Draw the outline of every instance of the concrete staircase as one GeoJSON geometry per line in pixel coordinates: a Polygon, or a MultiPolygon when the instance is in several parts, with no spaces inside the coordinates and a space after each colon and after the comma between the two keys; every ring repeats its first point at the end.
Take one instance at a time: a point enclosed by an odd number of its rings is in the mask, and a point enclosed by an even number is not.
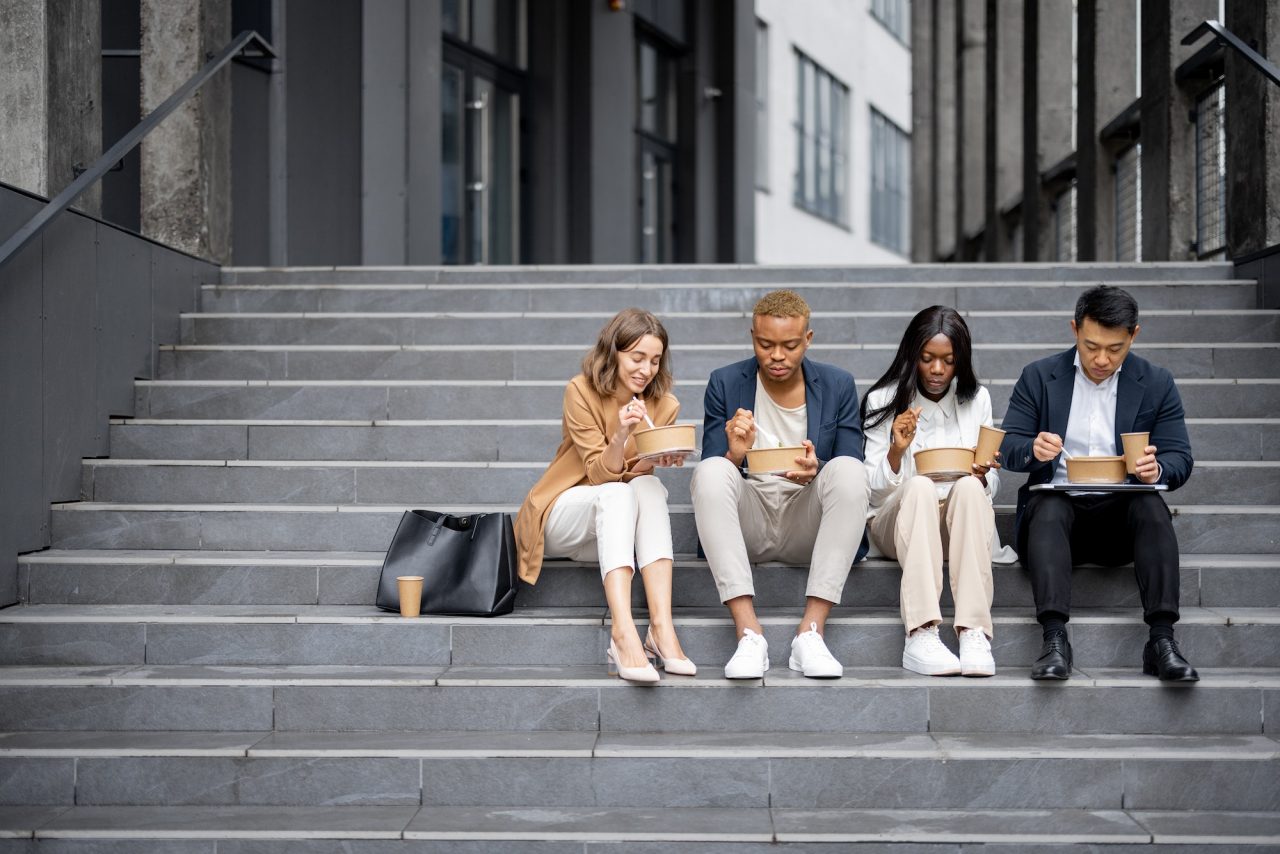
{"type": "MultiPolygon", "coordinates": [[[[845,850],[831,843],[937,854],[998,842],[1021,852],[1080,842],[1179,851],[1280,847],[1280,398],[1280,313],[1254,310],[1254,282],[1233,280],[1227,264],[829,268],[229,269],[203,292],[203,311],[183,318],[183,340],[161,352],[162,380],[138,382],[136,417],[111,424],[111,458],[84,461],[82,502],[54,506],[54,549],[22,558],[21,604],[0,614],[0,852],[119,852],[694,851],[845,850]],[[1022,570],[996,568],[996,678],[931,680],[901,671],[896,565],[874,560],[855,566],[827,637],[848,675],[838,682],[810,682],[785,669],[785,650],[803,593],[803,571],[773,564],[757,567],[757,590],[776,665],[762,682],[743,685],[718,678],[734,639],[704,563],[695,559],[687,471],[666,471],[678,553],[675,596],[682,642],[703,674],[641,689],[605,675],[607,621],[596,568],[555,560],[505,619],[399,618],[371,607],[382,551],[405,507],[515,509],[559,442],[560,391],[605,318],[631,303],[659,312],[671,330],[683,419],[700,419],[703,381],[711,368],[748,355],[747,320],[755,298],[775,286],[797,287],[814,306],[815,358],[851,368],[863,391],[887,364],[908,317],[939,301],[967,312],[998,415],[1024,363],[1065,347],[1074,296],[1099,280],[1131,288],[1144,310],[1138,349],[1179,376],[1198,464],[1189,485],[1170,496],[1183,555],[1181,644],[1204,678],[1195,688],[1165,686],[1139,672],[1142,626],[1131,572],[1078,569],[1072,630],[1079,672],[1064,685],[1032,684],[1026,673],[1040,643],[1022,570]]],[[[1010,475],[997,502],[1006,541],[1019,475],[1010,475]]]]}

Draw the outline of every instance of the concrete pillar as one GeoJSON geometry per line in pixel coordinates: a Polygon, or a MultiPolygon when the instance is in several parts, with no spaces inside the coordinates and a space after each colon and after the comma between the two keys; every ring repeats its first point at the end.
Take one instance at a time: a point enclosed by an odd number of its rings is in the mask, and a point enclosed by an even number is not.
{"type": "Polygon", "coordinates": [[[912,76],[913,82],[912,105],[911,186],[911,257],[913,262],[926,263],[935,260],[936,207],[935,202],[937,176],[935,172],[935,159],[937,124],[936,79],[934,29],[934,11],[931,3],[918,0],[911,5],[912,76]]]}
{"type": "Polygon", "coordinates": [[[990,185],[986,214],[987,247],[985,252],[988,261],[1004,261],[1021,260],[1023,247],[1011,245],[1002,213],[1015,205],[1021,195],[1022,168],[1023,30],[1023,0],[997,0],[988,4],[988,73],[995,76],[987,85],[988,114],[994,114],[994,130],[989,130],[987,179],[990,185]]]}
{"type": "Polygon", "coordinates": [[[1141,99],[1143,259],[1151,261],[1193,260],[1195,235],[1195,127],[1187,118],[1194,105],[1195,92],[1181,89],[1174,81],[1177,67],[1203,45],[1183,46],[1180,40],[1201,21],[1219,17],[1217,0],[1141,0],[1141,99]]]}
{"type": "Polygon", "coordinates": [[[1115,174],[1112,154],[1099,142],[1099,130],[1117,116],[1136,98],[1136,0],[1081,0],[1079,7],[1079,99],[1077,165],[1079,223],[1078,224],[1079,261],[1111,260],[1115,258],[1115,174]]]}
{"type": "Polygon", "coordinates": [[[582,169],[588,173],[587,206],[580,225],[586,229],[589,249],[585,262],[599,264],[635,262],[636,258],[636,162],[634,125],[635,107],[635,49],[633,16],[623,11],[612,11],[606,3],[584,3],[579,8],[587,17],[589,59],[586,71],[587,145],[582,161],[582,169]]]}
{"type": "MultiPolygon", "coordinates": [[[[1227,224],[1227,256],[1237,258],[1280,244],[1280,132],[1280,88],[1270,83],[1257,69],[1233,50],[1228,49],[1226,59],[1227,224]]],[[[1280,5],[1249,0],[1227,0],[1225,24],[1232,32],[1273,63],[1280,62],[1280,5]]]]}
{"type": "Polygon", "coordinates": [[[1021,175],[1022,181],[1021,214],[1022,240],[1021,255],[1023,261],[1035,261],[1039,259],[1039,246],[1041,226],[1040,203],[1039,156],[1038,152],[1039,130],[1038,108],[1040,65],[1038,48],[1040,0],[1026,0],[1023,18],[1023,52],[1022,145],[1023,150],[1021,175]]]}
{"type": "Polygon", "coordinates": [[[361,152],[362,189],[361,244],[362,263],[369,265],[402,265],[406,263],[408,177],[407,173],[408,117],[407,77],[408,45],[405,36],[408,26],[407,0],[365,0],[362,7],[361,152]]]}
{"type": "Polygon", "coordinates": [[[1038,209],[1039,237],[1035,260],[1053,260],[1055,233],[1052,227],[1054,194],[1044,189],[1038,175],[1060,162],[1075,150],[1075,119],[1073,101],[1074,60],[1072,38],[1074,12],[1070,3],[1053,0],[1040,0],[1037,22],[1038,33],[1037,124],[1036,158],[1037,176],[1035,192],[1029,197],[1036,200],[1038,209]]]}
{"type": "MultiPolygon", "coordinates": [[[[75,179],[75,166],[89,167],[102,153],[100,0],[6,0],[0,7],[0,181],[52,198],[75,179]]],[[[99,181],[78,198],[74,206],[96,216],[101,213],[101,186],[99,181]]]]}
{"type": "Polygon", "coordinates": [[[985,76],[985,0],[962,0],[955,4],[957,45],[957,106],[959,113],[957,121],[956,181],[957,189],[957,261],[977,261],[971,241],[981,230],[984,222],[984,140],[986,120],[984,98],[985,76]]]}
{"type": "Polygon", "coordinates": [[[960,256],[958,251],[960,238],[956,231],[958,203],[956,173],[957,167],[958,105],[959,101],[956,76],[956,16],[950,3],[934,0],[934,56],[937,130],[934,186],[936,190],[935,204],[936,240],[936,260],[960,256]]]}
{"type": "Polygon", "coordinates": [[[717,88],[722,93],[712,101],[716,115],[717,190],[716,195],[716,261],[720,263],[753,263],[755,258],[755,122],[756,106],[755,71],[756,25],[753,0],[721,0],[715,7],[718,14],[716,49],[717,88]]]}
{"type": "MultiPolygon", "coordinates": [[[[181,250],[222,263],[231,259],[230,74],[225,67],[142,142],[140,188],[142,233],[181,250]]],[[[201,67],[211,54],[221,50],[231,38],[231,0],[141,0],[141,101],[144,114],[153,110],[201,67]]]]}

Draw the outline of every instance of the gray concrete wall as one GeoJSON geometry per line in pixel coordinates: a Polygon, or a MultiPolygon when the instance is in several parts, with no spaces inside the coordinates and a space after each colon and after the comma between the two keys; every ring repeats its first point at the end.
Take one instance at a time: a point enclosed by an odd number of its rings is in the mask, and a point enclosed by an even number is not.
{"type": "MultiPolygon", "coordinates": [[[[1018,0],[997,0],[995,21],[988,20],[988,32],[995,32],[996,76],[993,90],[989,87],[990,107],[995,113],[995,139],[990,143],[995,161],[994,174],[995,216],[1011,208],[1021,196],[1022,167],[1023,49],[1023,4],[1018,0]]],[[[1011,245],[1003,220],[994,224],[989,217],[987,227],[996,231],[996,254],[987,260],[1021,260],[1023,247],[1011,245]]]]}
{"type": "Polygon", "coordinates": [[[571,148],[571,127],[577,111],[571,84],[575,57],[569,15],[534,14],[529,19],[529,73],[531,96],[538,109],[529,117],[530,198],[536,201],[537,211],[530,224],[529,261],[538,264],[562,264],[570,262],[571,188],[576,170],[571,148]]]}
{"type": "Polygon", "coordinates": [[[407,55],[408,0],[364,0],[362,8],[361,153],[362,192],[361,242],[363,263],[378,265],[404,265],[407,257],[408,134],[407,55]]]}
{"type": "MultiPolygon", "coordinates": [[[[223,69],[145,138],[141,145],[141,221],[143,234],[191,253],[225,262],[231,259],[231,71],[223,69]]],[[[201,68],[210,54],[221,50],[230,39],[230,0],[141,0],[141,101],[143,114],[151,112],[201,68]]]]}
{"type": "Polygon", "coordinates": [[[931,262],[935,256],[936,203],[935,144],[937,131],[936,72],[934,61],[935,50],[932,4],[925,2],[911,3],[912,91],[911,203],[911,238],[912,262],[931,262]]]}
{"type": "Polygon", "coordinates": [[[945,258],[955,252],[958,244],[956,231],[958,198],[956,173],[957,131],[956,43],[956,17],[950,3],[940,1],[936,5],[934,55],[937,129],[936,138],[936,175],[934,204],[936,228],[935,234],[937,258],[945,258]]]}
{"type": "MultiPolygon", "coordinates": [[[[1073,134],[1075,123],[1072,102],[1072,75],[1073,71],[1072,32],[1073,11],[1070,3],[1041,0],[1039,4],[1038,29],[1037,128],[1036,163],[1040,174],[1054,166],[1074,151],[1073,134]]],[[[1038,187],[1036,197],[1040,227],[1036,258],[1026,260],[1053,260],[1055,232],[1051,226],[1053,194],[1038,187]]]]}
{"type": "MultiPolygon", "coordinates": [[[[1274,85],[1235,51],[1228,49],[1226,60],[1226,134],[1228,163],[1250,163],[1250,169],[1230,169],[1227,176],[1227,248],[1229,257],[1240,257],[1280,244],[1280,131],[1280,88],[1274,85]]],[[[1250,0],[1227,0],[1225,26],[1273,63],[1280,62],[1280,4],[1254,2],[1250,0]]]]}
{"type": "MultiPolygon", "coordinates": [[[[218,281],[218,267],[75,212],[65,212],[0,270],[0,413],[0,507],[0,607],[17,601],[17,554],[47,547],[50,541],[50,503],[77,500],[80,496],[81,458],[108,455],[108,417],[133,415],[133,378],[154,376],[157,344],[177,342],[178,312],[194,310],[200,283],[218,281]]],[[[43,206],[45,200],[0,184],[0,234],[10,234],[43,206]]]]}
{"type": "Polygon", "coordinates": [[[718,160],[717,179],[717,203],[713,216],[717,234],[715,261],[722,263],[752,263],[755,258],[755,144],[756,88],[755,73],[756,25],[753,0],[723,0],[716,6],[721,19],[716,30],[720,37],[716,46],[717,64],[721,95],[706,106],[713,108],[717,118],[715,154],[718,160]]]}
{"type": "Polygon", "coordinates": [[[441,256],[441,193],[440,178],[441,148],[441,112],[440,105],[442,50],[441,18],[439,5],[435,3],[410,2],[407,9],[408,81],[406,92],[408,148],[407,155],[407,218],[406,257],[409,264],[438,264],[441,256]]]}
{"type": "Polygon", "coordinates": [[[588,15],[590,57],[586,74],[589,81],[588,158],[585,168],[589,171],[589,262],[601,264],[632,262],[635,258],[636,176],[636,157],[634,128],[635,98],[634,26],[631,14],[611,11],[605,3],[589,3],[582,7],[588,15]]]}
{"type": "MultiPolygon", "coordinates": [[[[0,7],[0,180],[44,196],[54,196],[74,180],[76,164],[90,165],[102,154],[100,0],[6,0],[0,7]]],[[[101,212],[101,186],[95,183],[74,203],[77,208],[93,214],[101,212]]]]}
{"type": "MultiPolygon", "coordinates": [[[[958,225],[966,245],[983,230],[985,217],[985,152],[983,143],[986,123],[985,100],[986,45],[985,0],[964,0],[955,4],[963,18],[958,23],[960,38],[958,47],[961,51],[958,64],[962,74],[962,90],[957,94],[963,105],[963,124],[959,149],[956,156],[959,172],[960,221],[958,225]]],[[[976,254],[967,248],[964,260],[976,260],[976,254]]]]}

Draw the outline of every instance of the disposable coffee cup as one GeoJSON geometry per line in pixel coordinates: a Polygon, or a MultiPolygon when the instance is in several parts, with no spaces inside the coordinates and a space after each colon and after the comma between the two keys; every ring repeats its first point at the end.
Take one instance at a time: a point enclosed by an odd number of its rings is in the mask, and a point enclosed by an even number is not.
{"type": "Polygon", "coordinates": [[[424,580],[422,576],[397,576],[400,607],[400,613],[402,617],[416,617],[420,614],[421,600],[424,580]]]}
{"type": "Polygon", "coordinates": [[[984,465],[989,461],[994,461],[1006,433],[1002,429],[981,425],[975,452],[975,464],[984,465]]]}
{"type": "Polygon", "coordinates": [[[1144,455],[1145,448],[1149,445],[1150,433],[1146,432],[1121,433],[1126,470],[1130,474],[1136,474],[1136,466],[1138,459],[1144,455]]]}

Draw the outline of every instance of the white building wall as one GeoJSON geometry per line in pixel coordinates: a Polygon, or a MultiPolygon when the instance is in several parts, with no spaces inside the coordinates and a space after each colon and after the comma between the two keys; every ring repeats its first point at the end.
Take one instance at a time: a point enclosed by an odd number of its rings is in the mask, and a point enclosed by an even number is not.
{"type": "Polygon", "coordinates": [[[768,92],[769,160],[768,189],[756,191],[756,259],[761,264],[907,263],[909,258],[870,242],[870,110],[872,106],[909,134],[911,127],[911,50],[871,15],[870,0],[756,0],[756,16],[768,26],[769,80],[768,92]],[[850,88],[848,197],[850,209],[848,229],[798,208],[793,202],[796,167],[797,48],[850,88]]]}

